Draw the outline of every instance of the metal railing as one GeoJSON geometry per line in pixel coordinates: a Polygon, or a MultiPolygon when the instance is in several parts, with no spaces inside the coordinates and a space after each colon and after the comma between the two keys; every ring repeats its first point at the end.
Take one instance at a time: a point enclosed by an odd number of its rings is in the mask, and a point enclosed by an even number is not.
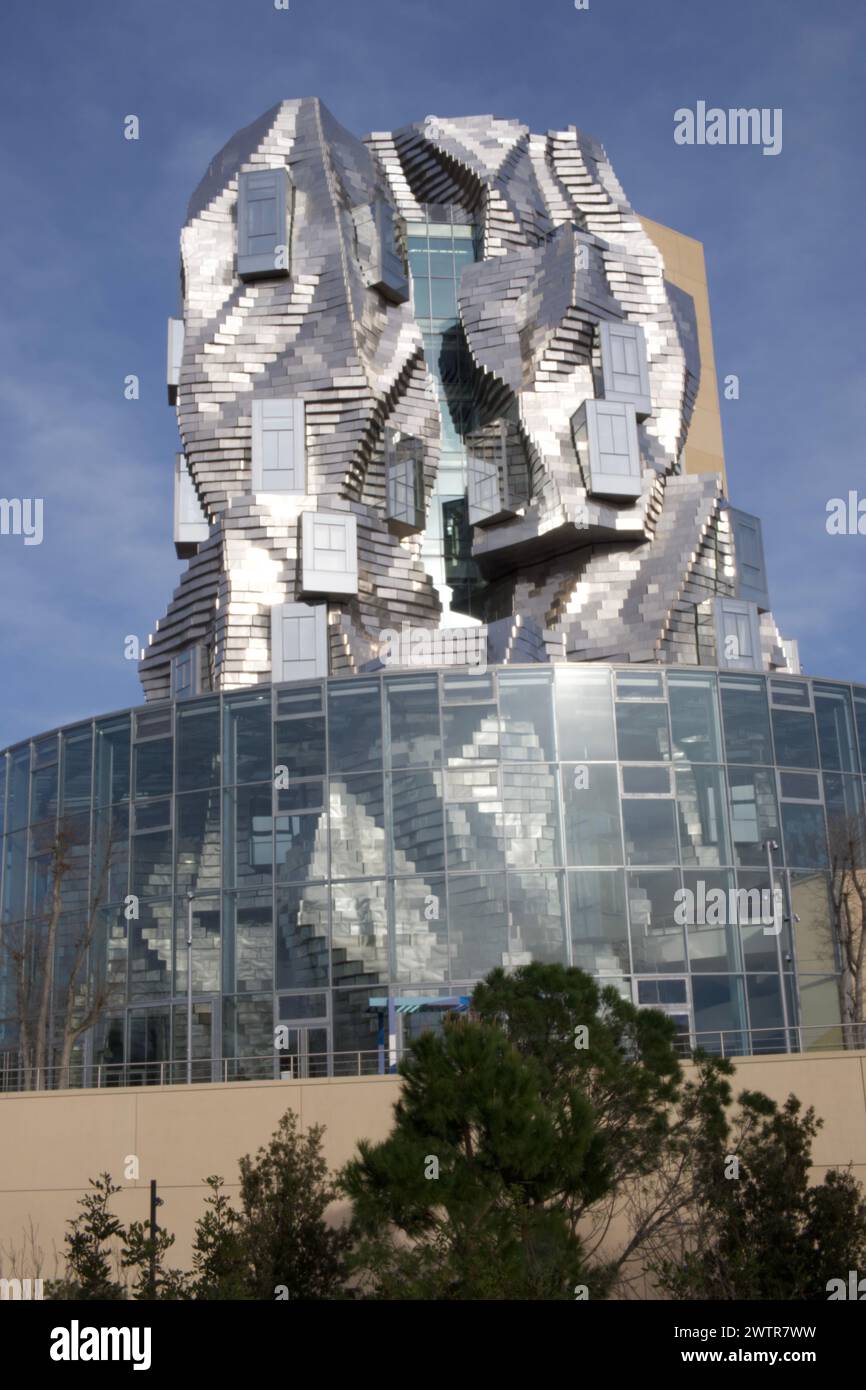
{"type": "MultiPolygon", "coordinates": [[[[192,1065],[192,1084],[238,1081],[291,1080],[357,1077],[385,1074],[394,1069],[388,1054],[377,1049],[365,1051],[328,1052],[294,1056],[281,1056],[275,1053],[220,1059],[194,1059],[192,1065]]],[[[108,1087],[159,1086],[188,1084],[187,1059],[140,1062],[79,1064],[65,1068],[55,1066],[38,1069],[11,1062],[12,1053],[0,1058],[0,1092],[23,1092],[62,1089],[100,1089],[108,1087]]]]}
{"type": "MultiPolygon", "coordinates": [[[[400,1054],[380,1048],[368,1050],[324,1052],[288,1056],[272,1053],[221,1059],[193,1059],[192,1084],[220,1082],[364,1077],[392,1073],[400,1054]]],[[[866,1050],[866,1022],[858,1023],[684,1032],[675,1039],[674,1048],[679,1056],[687,1058],[699,1049],[713,1056],[740,1057],[837,1051],[866,1050]]],[[[55,1066],[37,1069],[21,1065],[13,1053],[0,1054],[0,1092],[25,1092],[60,1089],[99,1089],[110,1087],[160,1086],[188,1084],[186,1059],[139,1062],[77,1064],[66,1069],[55,1066]]]]}

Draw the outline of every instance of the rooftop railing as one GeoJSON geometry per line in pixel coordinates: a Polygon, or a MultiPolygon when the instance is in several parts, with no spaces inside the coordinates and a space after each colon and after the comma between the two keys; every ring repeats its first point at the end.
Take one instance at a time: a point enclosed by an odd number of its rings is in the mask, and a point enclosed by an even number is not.
{"type": "MultiPolygon", "coordinates": [[[[394,1073],[400,1053],[379,1049],[286,1055],[272,1053],[220,1059],[194,1059],[190,1070],[185,1059],[78,1064],[65,1068],[55,1066],[37,1069],[20,1064],[15,1053],[0,1054],[0,1092],[29,1092],[60,1089],[102,1089],[108,1087],[158,1086],[268,1080],[294,1081],[364,1077],[394,1073]]],[[[700,1049],[709,1054],[731,1058],[866,1049],[866,1022],[857,1024],[839,1024],[736,1030],[708,1030],[679,1035],[673,1044],[678,1055],[686,1059],[700,1049]]]]}

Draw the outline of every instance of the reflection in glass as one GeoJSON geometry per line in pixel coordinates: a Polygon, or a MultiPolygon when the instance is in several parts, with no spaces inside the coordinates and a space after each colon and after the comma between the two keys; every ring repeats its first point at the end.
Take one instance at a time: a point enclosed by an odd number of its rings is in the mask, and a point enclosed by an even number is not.
{"type": "Polygon", "coordinates": [[[555,668],[555,696],[560,759],[580,761],[605,761],[615,758],[613,716],[609,670],[559,665],[555,668]]]}
{"type": "Polygon", "coordinates": [[[327,986],[329,982],[329,954],[330,934],[329,891],[326,884],[306,884],[278,890],[276,896],[276,961],[278,989],[313,989],[327,986]]]}
{"type": "Polygon", "coordinates": [[[544,868],[562,863],[559,828],[559,817],[556,766],[535,765],[527,768],[502,767],[502,778],[506,862],[510,868],[544,868]]]}
{"type": "Polygon", "coordinates": [[[359,978],[367,978],[371,984],[386,982],[389,975],[389,954],[386,886],[385,881],[347,882],[332,886],[331,895],[332,924],[331,929],[333,985],[357,983],[359,978]]]}
{"type": "Polygon", "coordinates": [[[362,875],[381,875],[385,873],[385,842],[384,781],[380,772],[355,776],[331,777],[329,794],[330,812],[330,857],[332,878],[354,877],[362,875]]]}
{"type": "Polygon", "coordinates": [[[177,894],[203,890],[220,890],[220,792],[215,788],[209,791],[190,793],[176,797],[176,889],[177,894]]]}
{"type": "Polygon", "coordinates": [[[818,754],[814,718],[811,712],[805,712],[777,709],[772,710],[772,719],[777,763],[782,766],[806,768],[818,767],[818,754]]]}
{"type": "Polygon", "coordinates": [[[780,980],[779,974],[751,975],[746,976],[750,1021],[752,1030],[750,1051],[756,1055],[786,1051],[786,1040],[780,980]]]}
{"type": "Polygon", "coordinates": [[[224,702],[225,780],[227,785],[273,779],[274,775],[271,745],[271,704],[270,691],[227,697],[224,702]]]}
{"type": "MultiPolygon", "coordinates": [[[[760,866],[766,862],[765,841],[772,840],[779,843],[781,838],[773,776],[772,772],[760,769],[753,770],[731,767],[729,773],[731,804],[731,827],[737,864],[748,866],[760,866]]],[[[780,862],[780,855],[774,851],[775,859],[780,862]]]]}
{"type": "Polygon", "coordinates": [[[502,719],[502,760],[525,761],[546,761],[554,757],[552,694],[550,673],[543,671],[539,672],[514,670],[499,672],[499,700],[502,719]]]}
{"type": "Polygon", "coordinates": [[[742,969],[739,947],[740,936],[736,908],[736,900],[732,899],[733,877],[731,871],[683,871],[683,887],[688,890],[690,896],[685,898],[687,935],[690,969],[699,972],[733,972],[742,969]]]}
{"type": "Polygon", "coordinates": [[[632,872],[628,874],[628,895],[633,969],[636,974],[653,973],[673,973],[685,969],[684,928],[675,921],[676,894],[681,885],[679,872],[675,870],[632,872]]]}
{"type": "Polygon", "coordinates": [[[674,758],[692,762],[721,762],[720,732],[716,695],[716,677],[712,674],[671,671],[668,677],[669,700],[674,758]]]}
{"type": "Polygon", "coordinates": [[[385,684],[387,699],[390,738],[389,747],[391,768],[401,768],[425,766],[441,763],[441,743],[439,725],[439,701],[437,676],[418,676],[390,678],[385,684]]]}
{"type": "Polygon", "coordinates": [[[782,891],[782,930],[776,935],[775,909],[767,871],[747,871],[742,869],[737,871],[738,901],[737,906],[740,936],[746,971],[778,971],[780,957],[786,970],[793,966],[793,947],[791,935],[791,917],[785,876],[777,871],[774,875],[774,888],[782,891]]]}
{"type": "Polygon", "coordinates": [[[446,982],[448,975],[448,933],[445,877],[441,877],[396,879],[393,883],[393,908],[396,980],[407,983],[446,982]]]}
{"type": "Polygon", "coordinates": [[[448,868],[452,870],[465,869],[483,870],[503,867],[505,860],[503,809],[499,788],[499,769],[495,766],[480,766],[452,769],[445,772],[446,824],[446,847],[448,868]]]}
{"type": "MultiPolygon", "coordinates": [[[[63,773],[63,812],[82,810],[89,807],[91,795],[92,745],[92,732],[90,725],[64,733],[62,761],[63,773]]],[[[15,771],[13,758],[13,776],[15,771]]]]}
{"type": "Polygon", "coordinates": [[[170,894],[172,887],[172,833],[170,829],[133,835],[132,841],[132,859],[131,892],[140,898],[157,897],[170,894]]]}
{"type": "Polygon", "coordinates": [[[135,798],[170,795],[172,788],[172,756],[173,740],[169,737],[152,739],[135,745],[135,798]]]}
{"type": "Polygon", "coordinates": [[[223,873],[224,886],[243,888],[266,887],[270,886],[274,859],[273,842],[272,783],[255,786],[240,787],[224,793],[224,817],[223,838],[224,842],[223,873]]]}
{"type": "Polygon", "coordinates": [[[167,996],[171,993],[172,959],[172,903],[170,899],[162,902],[141,902],[139,910],[139,918],[128,923],[129,938],[130,999],[143,999],[167,996]]]}
{"type": "Polygon", "coordinates": [[[478,875],[459,875],[449,878],[449,920],[452,981],[468,981],[481,978],[495,967],[506,965],[509,952],[507,902],[504,874],[478,875]]]}
{"type": "Polygon", "coordinates": [[[452,766],[475,763],[480,760],[498,759],[500,755],[500,723],[495,702],[445,706],[442,717],[444,740],[445,761],[452,766]]]}
{"type": "Polygon", "coordinates": [[[568,874],[573,964],[588,973],[605,975],[628,974],[630,967],[624,879],[623,870],[581,870],[568,874]]]}
{"type": "Polygon", "coordinates": [[[797,970],[801,974],[824,974],[838,970],[829,876],[825,873],[791,873],[791,891],[795,938],[797,970]]]}
{"type": "Polygon", "coordinates": [[[814,682],[813,689],[822,767],[833,771],[856,772],[858,767],[854,738],[853,719],[850,696],[847,688],[833,685],[814,682]]]}
{"type": "Polygon", "coordinates": [[[394,773],[391,779],[392,827],[391,861],[393,872],[398,874],[406,872],[432,873],[441,872],[445,866],[444,833],[444,814],[442,798],[442,772],[425,771],[420,772],[394,773]]]}
{"type": "Polygon", "coordinates": [[[668,732],[667,707],[662,703],[617,702],[616,717],[619,756],[622,761],[649,762],[670,759],[670,744],[668,732]]]}
{"type": "Polygon", "coordinates": [[[536,960],[546,963],[567,964],[567,954],[562,874],[556,873],[528,873],[510,873],[507,877],[509,904],[509,964],[513,967],[536,960]]]}
{"type": "Polygon", "coordinates": [[[274,1055],[274,1009],[273,996],[269,994],[258,998],[250,996],[224,997],[222,1013],[223,1027],[223,1057],[237,1060],[228,1069],[228,1080],[258,1079],[269,1074],[267,1067],[274,1055]]]}
{"type": "Polygon", "coordinates": [[[251,893],[229,893],[224,895],[225,921],[223,967],[224,989],[233,993],[254,993],[272,989],[274,985],[274,928],[273,905],[270,891],[259,890],[251,893]]]}
{"type": "Polygon", "coordinates": [[[622,804],[623,828],[626,863],[632,865],[676,863],[678,859],[674,807],[673,799],[640,798],[635,800],[625,799],[622,804]]]}
{"type": "Polygon", "coordinates": [[[572,865],[606,865],[623,863],[623,854],[620,821],[620,804],[616,765],[569,765],[562,768],[562,790],[564,807],[566,862],[572,865]]]}
{"type": "MultiPolygon", "coordinates": [[[[218,895],[211,897],[196,897],[192,901],[192,994],[214,993],[220,990],[221,956],[220,902],[218,895]]],[[[175,993],[185,995],[187,991],[187,966],[190,899],[178,896],[175,903],[175,993]]]]}
{"type": "Polygon", "coordinates": [[[695,975],[692,979],[693,1014],[696,1043],[711,1055],[735,1055],[749,1053],[743,978],[737,975],[695,975]]]}
{"type": "Polygon", "coordinates": [[[679,767],[676,773],[676,784],[681,850],[683,865],[714,866],[731,863],[731,854],[726,819],[726,798],[722,768],[697,764],[691,767],[679,767]]]}
{"type": "Polygon", "coordinates": [[[786,861],[789,865],[804,868],[820,868],[828,865],[827,844],[823,808],[819,805],[811,805],[782,802],[782,815],[786,861]]]}
{"type": "Polygon", "coordinates": [[[96,729],[96,790],[97,804],[101,806],[127,800],[130,793],[130,773],[131,739],[130,717],[126,715],[115,720],[98,723],[96,729]]]}
{"type": "Polygon", "coordinates": [[[329,685],[328,694],[330,772],[356,772],[378,769],[382,767],[382,740],[380,686],[378,681],[352,680],[329,685]]]}
{"type": "Polygon", "coordinates": [[[219,701],[182,703],[177,706],[176,745],[176,790],[182,792],[218,786],[220,779],[220,750],[219,701]]]}
{"type": "Polygon", "coordinates": [[[773,755],[764,678],[738,675],[720,675],[720,691],[728,762],[772,764],[773,755]]]}

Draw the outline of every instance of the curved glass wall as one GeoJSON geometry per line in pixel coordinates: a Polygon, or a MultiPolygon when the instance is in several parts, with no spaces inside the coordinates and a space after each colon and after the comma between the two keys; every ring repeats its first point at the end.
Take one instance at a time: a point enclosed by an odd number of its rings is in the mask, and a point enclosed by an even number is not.
{"type": "MultiPolygon", "coordinates": [[[[464,996],[495,965],[510,968],[534,959],[580,966],[645,1006],[664,1008],[684,1032],[714,1052],[774,1051],[839,1042],[838,962],[829,901],[830,836],[837,822],[862,820],[866,758],[866,689],[833,682],[693,669],[563,665],[498,668],[484,673],[413,670],[247,690],[140,708],[62,729],[0,754],[1,913],[5,939],[44,940],[50,908],[52,844],[61,826],[69,843],[55,950],[55,1009],[62,1014],[70,978],[77,1008],[83,998],[76,960],[83,936],[106,1002],[101,1018],[76,1049],[80,1066],[125,1065],[124,1080],[151,1079],[159,1064],[184,1064],[191,1035],[196,1078],[269,1074],[260,1059],[303,1072],[374,1070],[419,1029],[442,1017],[436,1002],[464,996]],[[774,888],[782,894],[781,918],[769,907],[774,888]]],[[[3,952],[0,1049],[11,1067],[17,1045],[14,971],[3,952]]]]}

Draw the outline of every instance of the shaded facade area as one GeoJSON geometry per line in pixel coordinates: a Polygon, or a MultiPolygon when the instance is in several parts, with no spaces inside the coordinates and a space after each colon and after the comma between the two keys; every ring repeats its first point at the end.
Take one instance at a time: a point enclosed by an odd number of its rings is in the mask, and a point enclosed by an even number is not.
{"type": "MultiPolygon", "coordinates": [[[[52,845],[62,827],[69,841],[52,970],[56,1040],[77,947],[90,917],[96,923],[72,1006],[81,1011],[95,988],[105,1000],[98,1020],[76,1044],[69,1082],[95,1085],[186,1080],[189,1038],[195,1080],[359,1074],[388,1070],[411,1036],[461,1005],[487,971],[538,960],[577,965],[642,1004],[674,1016],[684,1042],[735,1055],[840,1046],[839,963],[830,903],[828,835],[839,818],[862,817],[866,761],[866,688],[815,679],[709,670],[562,664],[469,671],[408,670],[280,685],[143,707],[62,729],[7,750],[0,758],[3,941],[43,942],[52,909],[52,845]],[[719,915],[704,910],[710,891],[744,907],[719,915]],[[781,891],[781,913],[765,916],[771,891],[781,891]]],[[[2,955],[0,1085],[18,1085],[19,1004],[14,960],[2,955]]],[[[58,1065],[58,1042],[45,1063],[58,1065]]]]}

